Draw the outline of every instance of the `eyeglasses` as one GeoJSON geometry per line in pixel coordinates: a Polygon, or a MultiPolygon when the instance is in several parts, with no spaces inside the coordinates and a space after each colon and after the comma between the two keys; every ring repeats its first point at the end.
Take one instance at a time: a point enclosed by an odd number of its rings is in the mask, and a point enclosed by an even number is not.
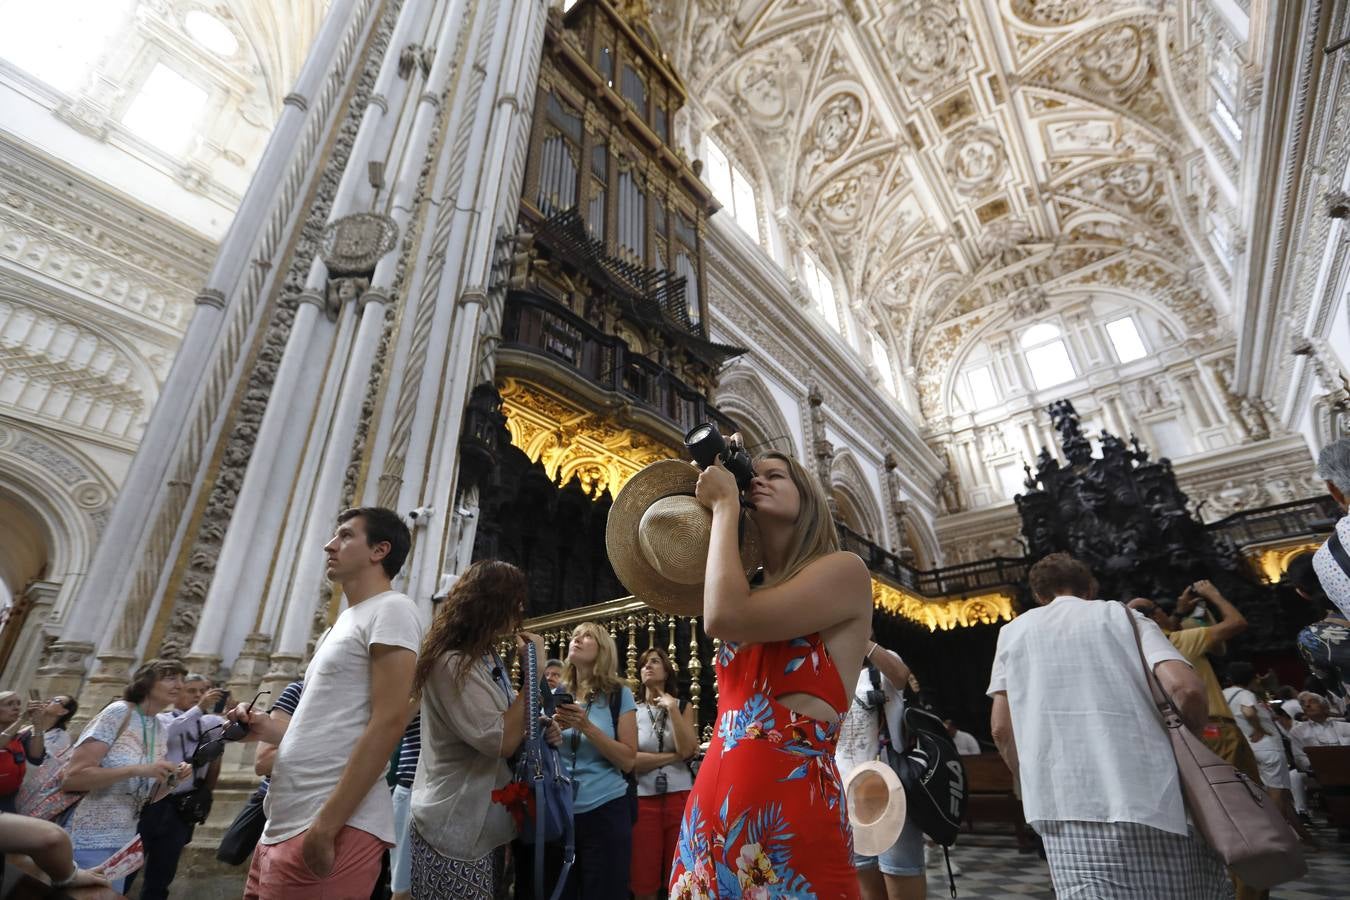
{"type": "MultiPolygon", "coordinates": [[[[249,733],[249,726],[247,720],[243,721],[231,721],[224,726],[222,738],[227,741],[239,741],[249,733]]],[[[246,709],[246,714],[250,717],[255,705],[262,696],[269,695],[270,691],[263,690],[258,692],[253,700],[246,709]]]]}
{"type": "MultiPolygon", "coordinates": [[[[249,733],[247,722],[226,722],[207,729],[200,734],[198,739],[199,743],[190,761],[194,767],[198,768],[208,765],[223,754],[226,742],[238,741],[249,733]],[[221,730],[221,736],[201,743],[201,738],[217,730],[221,730]]],[[[264,695],[270,694],[270,691],[259,691],[247,708],[247,714],[251,713],[258,700],[264,695]]]]}

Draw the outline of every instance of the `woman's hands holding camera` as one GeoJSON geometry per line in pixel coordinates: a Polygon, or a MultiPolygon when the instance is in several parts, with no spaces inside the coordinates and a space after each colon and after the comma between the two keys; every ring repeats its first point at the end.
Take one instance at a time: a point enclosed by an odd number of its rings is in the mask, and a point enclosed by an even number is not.
{"type": "Polygon", "coordinates": [[[695,489],[695,497],[700,504],[711,511],[715,511],[720,506],[739,509],[739,489],[734,477],[720,462],[701,471],[695,489]]]}
{"type": "Polygon", "coordinates": [[[161,784],[166,784],[170,778],[176,776],[180,765],[166,760],[162,760],[136,767],[138,777],[150,778],[161,784]]]}

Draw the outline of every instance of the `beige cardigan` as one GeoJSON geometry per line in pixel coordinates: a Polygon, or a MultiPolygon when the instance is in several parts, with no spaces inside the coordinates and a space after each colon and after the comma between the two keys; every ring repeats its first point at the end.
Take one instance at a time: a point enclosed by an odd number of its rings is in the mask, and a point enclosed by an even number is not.
{"type": "Polygon", "coordinates": [[[422,839],[441,854],[457,861],[478,860],[515,837],[515,828],[506,807],[491,800],[491,792],[508,784],[511,774],[506,760],[500,756],[503,728],[503,715],[510,704],[506,691],[493,678],[490,666],[481,660],[475,661],[457,689],[453,676],[461,654],[451,652],[438,663],[424,687],[421,706],[421,752],[412,791],[411,808],[414,824],[422,839]]]}

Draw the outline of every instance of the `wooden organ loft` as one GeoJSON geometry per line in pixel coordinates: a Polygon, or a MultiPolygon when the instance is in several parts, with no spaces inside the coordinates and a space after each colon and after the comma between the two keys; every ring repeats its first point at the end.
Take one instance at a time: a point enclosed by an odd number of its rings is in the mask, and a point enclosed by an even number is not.
{"type": "Polygon", "coordinates": [[[549,11],[516,234],[509,268],[494,386],[481,385],[473,400],[466,439],[473,443],[472,428],[504,428],[494,470],[484,466],[474,557],[497,557],[522,565],[532,577],[530,610],[535,616],[625,595],[604,554],[604,527],[612,496],[630,476],[653,460],[683,456],[683,434],[700,422],[716,420],[726,432],[735,428],[706,401],[721,363],[744,350],[709,341],[703,242],[709,216],[719,208],[683,153],[671,145],[672,118],[687,96],[652,37],[644,3],[579,0],[566,11],[549,11]]]}

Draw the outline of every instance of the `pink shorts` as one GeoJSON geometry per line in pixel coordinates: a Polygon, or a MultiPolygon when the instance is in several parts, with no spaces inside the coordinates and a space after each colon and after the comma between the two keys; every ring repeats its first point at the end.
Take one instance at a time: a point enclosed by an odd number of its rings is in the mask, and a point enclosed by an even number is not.
{"type": "Polygon", "coordinates": [[[257,844],[248,874],[244,894],[245,900],[368,900],[379,877],[383,852],[389,845],[370,833],[345,825],[336,836],[333,870],[323,878],[314,875],[303,860],[302,849],[305,832],[277,844],[257,844]]]}

